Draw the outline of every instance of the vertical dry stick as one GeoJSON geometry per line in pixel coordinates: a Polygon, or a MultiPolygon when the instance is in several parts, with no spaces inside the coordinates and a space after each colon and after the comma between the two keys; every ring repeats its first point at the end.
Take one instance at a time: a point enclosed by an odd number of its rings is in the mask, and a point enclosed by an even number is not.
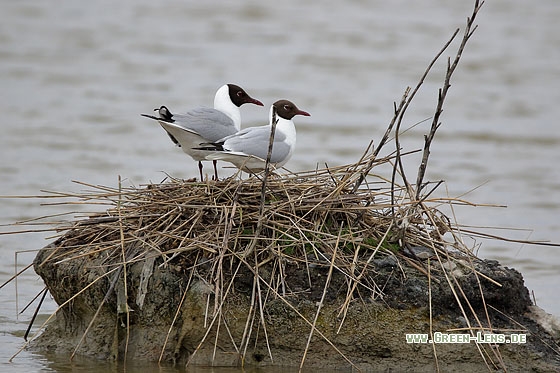
{"type": "MultiPolygon", "coordinates": [[[[269,166],[272,152],[273,148],[274,139],[275,135],[276,127],[278,120],[276,117],[276,109],[273,105],[272,110],[271,127],[271,131],[269,140],[269,144],[267,156],[265,164],[264,177],[264,181],[265,183],[269,172],[269,166]]],[[[262,198],[265,188],[264,189],[264,184],[263,182],[263,187],[261,191],[261,196],[262,198]]]]}
{"type": "MultiPolygon", "coordinates": [[[[469,329],[473,330],[475,328],[471,324],[470,320],[460,299],[447,271],[445,270],[442,259],[440,255],[439,251],[435,245],[434,241],[430,241],[429,244],[434,252],[438,262],[442,269],[442,272],[450,289],[465,320],[469,329]]],[[[482,351],[479,343],[476,343],[476,346],[480,354],[488,368],[490,368],[486,359],[482,351]]],[[[437,226],[435,222],[430,214],[426,213],[427,216],[430,220],[432,226],[437,226]]],[[[421,202],[420,206],[426,211],[429,211],[421,202]]],[[[476,319],[476,313],[475,316],[476,319]]]]}
{"type": "Polygon", "coordinates": [[[118,195],[117,208],[118,218],[120,237],[120,244],[122,256],[122,261],[124,289],[125,308],[126,316],[126,337],[124,357],[124,361],[128,360],[127,359],[128,347],[130,335],[130,314],[128,304],[127,281],[127,260],[125,252],[125,246],[124,231],[123,227],[121,205],[122,207],[122,186],[121,177],[119,174],[118,179],[118,195]]]}
{"type": "Polygon", "coordinates": [[[276,286],[281,286],[281,292],[282,296],[286,296],[286,286],[285,279],[283,258],[281,252],[280,248],[278,246],[278,254],[279,258],[278,263],[278,271],[279,271],[277,283],[279,284],[276,286]]]}
{"type": "Polygon", "coordinates": [[[16,320],[20,319],[19,318],[19,306],[18,287],[18,279],[17,272],[18,274],[17,265],[17,257],[18,253],[17,250],[14,254],[14,265],[15,281],[15,298],[16,316],[16,320]]]}
{"type": "Polygon", "coordinates": [[[33,324],[38,314],[42,304],[48,292],[48,288],[45,286],[41,292],[36,295],[32,302],[42,293],[42,296],[34,313],[31,319],[28,327],[24,335],[24,340],[27,341],[27,338],[31,330],[33,324]]]}
{"type": "MultiPolygon", "coordinates": [[[[406,98],[406,102],[400,108],[399,112],[395,111],[395,115],[397,118],[395,133],[396,155],[396,162],[393,169],[392,180],[391,195],[393,206],[394,204],[394,191],[396,168],[398,166],[406,188],[410,195],[412,195],[410,185],[406,178],[404,169],[400,155],[400,149],[399,136],[401,124],[405,114],[413,99],[423,84],[427,76],[436,62],[455,38],[459,31],[457,28],[452,36],[431,61],[421,77],[415,88],[410,95],[406,98]]],[[[405,96],[410,90],[409,86],[405,92],[405,96]]]]}
{"type": "Polygon", "coordinates": [[[353,371],[361,372],[361,370],[345,355],[343,353],[334,343],[330,340],[318,329],[314,327],[313,323],[306,318],[301,312],[284,297],[279,294],[263,280],[264,283],[268,286],[271,291],[278,299],[284,303],[303,321],[308,325],[312,327],[317,334],[327,343],[346,361],[352,366],[353,371]]]}
{"type": "Polygon", "coordinates": [[[242,337],[240,344],[240,348],[244,347],[243,348],[242,359],[242,367],[244,367],[245,358],[251,335],[253,323],[254,315],[255,304],[256,294],[256,281],[253,281],[253,287],[251,295],[251,300],[250,307],[247,313],[247,317],[242,337]]]}
{"type": "MultiPolygon", "coordinates": [[[[168,342],[171,332],[180,313],[188,292],[194,271],[195,270],[191,270],[189,275],[189,279],[176,311],[173,319],[167,333],[158,361],[158,365],[161,364],[165,350],[165,348],[168,342]]],[[[196,266],[196,262],[195,260],[195,264],[196,266]]]]}
{"type": "Polygon", "coordinates": [[[206,293],[206,303],[204,316],[204,320],[203,327],[206,328],[207,328],[207,324],[209,312],[209,307],[211,295],[209,292],[207,295],[206,293]]]}
{"type": "MultiPolygon", "coordinates": [[[[272,106],[271,130],[268,151],[265,166],[263,179],[261,187],[261,196],[257,226],[254,233],[254,237],[243,254],[242,259],[248,256],[253,251],[255,255],[254,274],[258,286],[258,280],[260,276],[258,274],[258,263],[255,248],[259,237],[262,230],[262,226],[264,218],[264,211],[266,196],[266,185],[269,173],[269,165],[273,148],[274,139],[277,121],[276,114],[276,109],[272,106]]],[[[269,353],[272,361],[272,355],[269,348],[269,353]]],[[[261,320],[264,325],[264,318],[261,320]]]]}
{"type": "MultiPolygon", "coordinates": [[[[382,148],[387,142],[395,124],[397,124],[396,132],[400,130],[402,120],[406,111],[431,69],[435,63],[450,44],[459,31],[458,28],[450,39],[432,60],[423,74],[415,88],[409,96],[410,91],[410,87],[406,88],[398,107],[394,102],[394,115],[384,135],[378,145],[373,152],[367,165],[361,173],[359,179],[355,184],[353,190],[354,194],[357,191],[369,172],[373,167],[377,156],[382,148]]],[[[405,174],[402,170],[402,164],[400,165],[401,173],[405,174]]]]}
{"type": "Polygon", "coordinates": [[[338,247],[342,233],[344,223],[342,221],[339,231],[336,243],[335,244],[332,256],[328,274],[325,283],[322,296],[318,306],[308,338],[307,342],[302,358],[299,369],[300,373],[302,371],[306,356],[310,345],[314,330],[316,329],[316,325],[329,285],[333,270],[338,247]]]}
{"type": "Polygon", "coordinates": [[[266,327],[266,323],[264,315],[264,311],[263,298],[260,285],[260,280],[259,282],[260,277],[258,274],[258,267],[256,251],[255,252],[255,277],[257,288],[257,292],[258,302],[260,314],[260,320],[263,327],[263,332],[265,336],[266,343],[270,359],[272,364],[274,361],[270,347],[267,329],[266,327]]]}
{"type": "Polygon", "coordinates": [[[422,186],[430,152],[430,146],[437,130],[441,124],[439,119],[443,110],[443,105],[450,87],[450,80],[459,62],[465,47],[468,41],[475,31],[477,27],[474,22],[479,10],[484,3],[476,0],[474,6],[473,12],[469,18],[468,16],[464,35],[453,62],[448,57],[448,64],[444,84],[442,88],[439,91],[437,107],[433,118],[431,128],[429,134],[425,136],[425,142],[422,159],[418,171],[416,185],[416,199],[418,200],[424,185],[422,186]]]}
{"type": "Polygon", "coordinates": [[[257,224],[254,235],[253,239],[245,251],[244,257],[246,256],[254,250],[259,236],[262,229],[262,227],[266,195],[266,186],[267,180],[269,173],[269,165],[273,148],[274,139],[275,135],[276,127],[278,121],[276,117],[276,110],[274,106],[272,107],[271,130],[271,134],[270,134],[268,151],[266,160],[263,179],[261,187],[261,197],[259,209],[259,214],[257,224]]]}
{"type": "MultiPolygon", "coordinates": [[[[428,272],[428,290],[429,312],[429,327],[430,337],[433,341],[433,322],[432,303],[432,299],[431,276],[431,262],[428,256],[427,268],[428,272]]],[[[432,343],[432,347],[436,366],[436,371],[440,373],[439,365],[435,343],[432,343]]]]}
{"type": "Polygon", "coordinates": [[[218,340],[220,332],[220,330],[221,322],[222,318],[220,313],[217,318],[218,321],[217,322],[215,338],[212,356],[212,361],[211,365],[214,365],[214,362],[216,358],[216,353],[218,346],[218,340]]]}
{"type": "Polygon", "coordinates": [[[398,109],[396,103],[394,105],[394,115],[384,135],[378,145],[373,152],[367,165],[363,169],[360,173],[360,175],[353,188],[351,193],[356,193],[362,184],[373,167],[377,158],[377,155],[388,140],[393,127],[398,117],[398,114],[402,109],[406,101],[407,96],[410,88],[407,88],[404,94],[398,107],[398,109]]]}

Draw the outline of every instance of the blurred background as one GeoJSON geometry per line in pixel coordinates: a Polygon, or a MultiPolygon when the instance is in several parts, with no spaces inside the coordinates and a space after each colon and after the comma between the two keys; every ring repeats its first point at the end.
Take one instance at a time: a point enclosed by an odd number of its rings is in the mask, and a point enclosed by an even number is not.
{"type": "MultiPolygon", "coordinates": [[[[297,150],[286,168],[295,171],[357,162],[371,140],[377,143],[391,119],[394,101],[399,101],[407,86],[415,86],[428,64],[458,27],[463,28],[473,5],[470,1],[427,0],[422,2],[367,0],[337,2],[187,1],[158,1],[136,0],[83,2],[46,0],[1,2],[0,52],[0,195],[40,195],[44,191],[77,192],[87,188],[72,181],[117,187],[119,174],[125,185],[139,185],[164,180],[166,173],[179,178],[197,177],[197,164],[174,147],[158,124],[141,116],[164,104],[177,113],[199,106],[212,106],[215,90],[224,83],[237,83],[266,104],[265,108],[249,105],[242,106],[243,126],[267,124],[268,106],[281,97],[290,99],[313,116],[295,118],[298,134],[297,150]]],[[[475,203],[504,205],[508,208],[466,207],[455,210],[458,221],[464,225],[497,227],[489,232],[509,238],[560,242],[560,130],[558,119],[560,112],[560,1],[491,0],[484,5],[476,22],[479,26],[468,45],[453,81],[433,146],[426,179],[447,181],[435,195],[463,198],[475,203]]],[[[478,255],[520,270],[539,307],[560,316],[558,292],[560,257],[559,248],[480,240],[471,243],[478,255]]],[[[34,310],[15,316],[42,288],[42,281],[30,270],[17,281],[0,290],[0,365],[14,371],[68,371],[67,362],[25,351],[10,365],[5,361],[22,346],[22,336],[34,310]]],[[[0,283],[34,259],[35,251],[49,243],[51,232],[0,236],[0,283]]],[[[82,210],[80,206],[43,205],[46,200],[1,198],[0,205],[1,232],[25,229],[6,224],[41,216],[82,210]]],[[[446,57],[454,57],[458,39],[434,68],[405,118],[405,128],[432,117],[445,71],[446,57]]],[[[422,147],[429,120],[403,135],[403,146],[410,150],[422,147]]],[[[410,178],[415,179],[419,157],[407,159],[410,178]]],[[[41,317],[55,309],[54,301],[47,299],[41,317]]],[[[221,169],[219,174],[226,177],[232,171],[221,169]]]]}

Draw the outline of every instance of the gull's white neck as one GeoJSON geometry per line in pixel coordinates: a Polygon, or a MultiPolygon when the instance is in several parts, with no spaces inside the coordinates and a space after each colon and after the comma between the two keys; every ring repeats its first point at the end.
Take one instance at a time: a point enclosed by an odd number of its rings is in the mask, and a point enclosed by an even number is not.
{"type": "Polygon", "coordinates": [[[229,88],[227,84],[219,88],[215,95],[214,102],[214,109],[218,110],[222,112],[232,119],[237,130],[240,130],[241,126],[241,115],[240,110],[231,100],[229,93],[229,88]]]}
{"type": "MultiPolygon", "coordinates": [[[[296,132],[295,125],[292,120],[289,120],[276,115],[277,122],[276,129],[276,133],[281,132],[286,136],[286,142],[294,147],[296,140],[296,132]]],[[[270,114],[269,116],[270,120],[269,125],[272,126],[273,110],[273,105],[270,109],[270,114]]]]}

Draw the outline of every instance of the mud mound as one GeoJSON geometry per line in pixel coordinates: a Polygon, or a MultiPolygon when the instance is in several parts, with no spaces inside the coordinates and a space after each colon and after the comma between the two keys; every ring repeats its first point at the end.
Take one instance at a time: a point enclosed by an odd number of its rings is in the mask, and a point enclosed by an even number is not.
{"type": "Polygon", "coordinates": [[[130,359],[194,365],[298,365],[305,353],[305,366],[370,369],[377,366],[433,369],[434,357],[432,345],[406,344],[406,334],[457,330],[474,335],[478,332],[509,333],[522,330],[531,342],[507,346],[505,350],[489,344],[436,345],[439,367],[456,366],[459,355],[462,367],[476,368],[488,366],[514,366],[547,350],[554,342],[524,315],[531,303],[521,275],[492,261],[481,261],[457,242],[444,244],[440,234],[454,229],[437,209],[417,210],[419,215],[428,212],[436,225],[426,224],[426,219],[411,216],[409,205],[399,206],[407,209],[409,224],[399,229],[394,222],[393,213],[382,189],[355,191],[339,182],[347,174],[345,169],[323,173],[278,177],[267,181],[264,205],[260,203],[262,180],[255,178],[204,183],[177,180],[138,188],[100,192],[95,200],[112,200],[116,207],[77,222],[59,239],[39,252],[34,265],[61,309],[34,344],[37,348],[104,359],[130,359]]]}

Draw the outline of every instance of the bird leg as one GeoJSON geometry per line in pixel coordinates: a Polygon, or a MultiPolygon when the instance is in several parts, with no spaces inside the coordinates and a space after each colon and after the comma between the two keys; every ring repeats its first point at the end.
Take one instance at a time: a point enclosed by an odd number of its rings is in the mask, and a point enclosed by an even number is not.
{"type": "Polygon", "coordinates": [[[202,169],[203,171],[203,166],[201,161],[199,161],[198,164],[200,174],[201,182],[203,182],[204,181],[203,176],[202,169]]]}
{"type": "Polygon", "coordinates": [[[213,160],[214,171],[215,177],[215,181],[218,181],[217,165],[217,160],[213,160]]]}

